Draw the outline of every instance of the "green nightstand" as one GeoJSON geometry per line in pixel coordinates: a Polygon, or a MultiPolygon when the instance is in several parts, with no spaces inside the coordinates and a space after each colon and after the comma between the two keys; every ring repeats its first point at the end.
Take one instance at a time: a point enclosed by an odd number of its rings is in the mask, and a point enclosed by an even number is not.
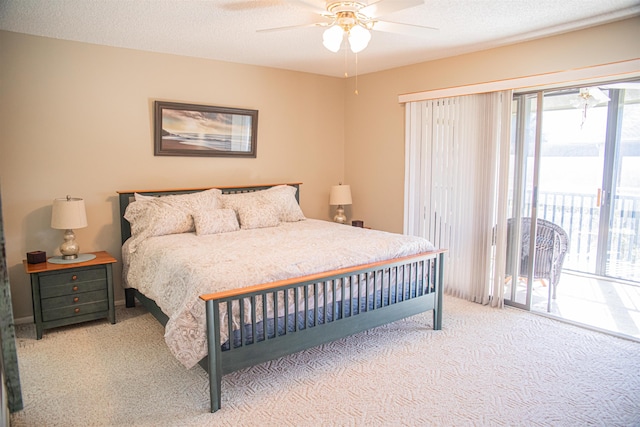
{"type": "Polygon", "coordinates": [[[25,272],[30,274],[32,293],[34,317],[37,339],[41,339],[43,330],[107,317],[112,324],[116,323],[115,315],[112,264],[118,261],[105,251],[91,253],[96,257],[85,262],[57,264],[48,262],[36,264],[30,264],[23,260],[25,272]]]}

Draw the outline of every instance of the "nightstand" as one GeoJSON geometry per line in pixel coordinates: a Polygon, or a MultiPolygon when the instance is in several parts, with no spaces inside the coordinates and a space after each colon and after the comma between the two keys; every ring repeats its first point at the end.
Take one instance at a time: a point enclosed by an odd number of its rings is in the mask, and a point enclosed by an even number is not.
{"type": "Polygon", "coordinates": [[[112,265],[118,261],[105,251],[92,253],[97,257],[88,261],[75,263],[55,264],[47,261],[39,264],[30,264],[23,260],[25,272],[30,274],[32,293],[34,317],[37,339],[41,339],[43,330],[107,317],[111,324],[116,324],[115,316],[112,265]]]}

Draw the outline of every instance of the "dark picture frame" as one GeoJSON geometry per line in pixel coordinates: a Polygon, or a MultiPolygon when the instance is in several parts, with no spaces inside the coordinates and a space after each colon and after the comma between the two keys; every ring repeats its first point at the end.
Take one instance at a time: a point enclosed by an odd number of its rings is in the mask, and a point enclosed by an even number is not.
{"type": "Polygon", "coordinates": [[[198,156],[255,158],[257,153],[257,136],[258,110],[253,110],[159,101],[154,101],[154,156],[198,156]]]}

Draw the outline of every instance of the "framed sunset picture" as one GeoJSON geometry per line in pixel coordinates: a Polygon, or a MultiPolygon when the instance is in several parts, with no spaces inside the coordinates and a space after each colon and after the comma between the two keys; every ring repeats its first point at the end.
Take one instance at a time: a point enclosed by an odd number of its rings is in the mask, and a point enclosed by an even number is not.
{"type": "Polygon", "coordinates": [[[253,110],[159,101],[155,101],[154,152],[155,156],[200,156],[241,157],[256,158],[257,149],[257,130],[258,110],[253,110]]]}

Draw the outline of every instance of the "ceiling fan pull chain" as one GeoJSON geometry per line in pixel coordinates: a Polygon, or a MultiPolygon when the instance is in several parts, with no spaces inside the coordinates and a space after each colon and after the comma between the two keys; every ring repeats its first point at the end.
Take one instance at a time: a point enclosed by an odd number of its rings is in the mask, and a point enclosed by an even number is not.
{"type": "Polygon", "coordinates": [[[358,92],[358,55],[356,52],[355,57],[355,66],[356,70],[355,81],[355,87],[356,85],[355,91],[355,95],[356,95],[360,94],[358,92]]]}
{"type": "Polygon", "coordinates": [[[348,49],[344,49],[345,54],[344,59],[345,60],[344,65],[345,72],[344,73],[344,77],[347,78],[348,76],[348,49]]]}

